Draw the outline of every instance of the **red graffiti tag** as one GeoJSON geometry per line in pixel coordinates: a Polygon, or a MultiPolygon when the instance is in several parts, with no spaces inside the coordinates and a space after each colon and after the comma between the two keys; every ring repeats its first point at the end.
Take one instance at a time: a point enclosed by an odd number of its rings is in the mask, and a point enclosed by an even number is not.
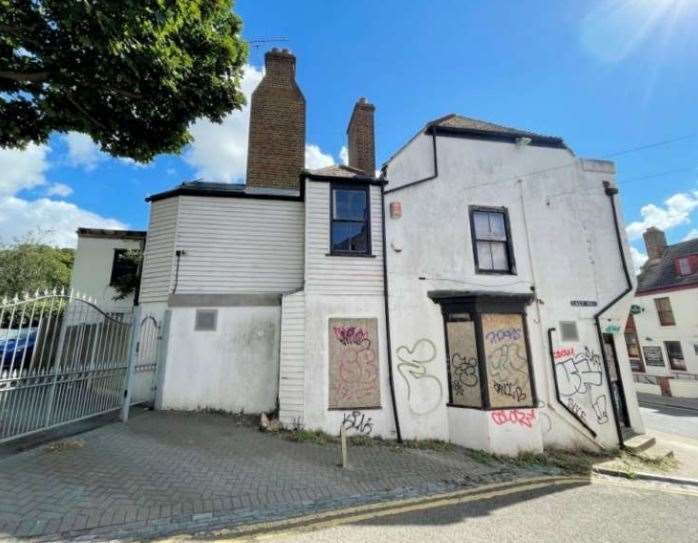
{"type": "Polygon", "coordinates": [[[575,350],[572,346],[568,348],[560,348],[554,351],[554,357],[556,360],[562,358],[567,358],[572,356],[575,354],[575,350]]]}
{"type": "Polygon", "coordinates": [[[513,409],[509,410],[491,411],[491,419],[498,425],[502,425],[508,423],[516,424],[530,428],[531,428],[535,419],[535,409],[522,410],[518,409],[513,409]]]}

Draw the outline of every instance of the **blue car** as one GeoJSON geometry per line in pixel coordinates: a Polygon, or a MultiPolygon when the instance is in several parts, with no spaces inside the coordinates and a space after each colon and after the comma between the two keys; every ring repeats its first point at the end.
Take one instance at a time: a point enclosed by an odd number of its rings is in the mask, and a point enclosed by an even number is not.
{"type": "Polygon", "coordinates": [[[14,337],[4,338],[7,333],[6,331],[0,332],[0,369],[10,369],[12,362],[14,352],[14,364],[13,368],[19,368],[24,358],[25,368],[31,359],[37,339],[37,328],[24,330],[14,337]]]}

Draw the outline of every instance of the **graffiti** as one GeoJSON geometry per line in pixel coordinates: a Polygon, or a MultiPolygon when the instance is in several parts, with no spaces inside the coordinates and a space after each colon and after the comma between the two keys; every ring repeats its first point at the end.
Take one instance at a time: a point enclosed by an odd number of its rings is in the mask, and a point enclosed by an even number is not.
{"type": "Polygon", "coordinates": [[[349,413],[344,414],[342,425],[345,430],[356,430],[365,435],[371,434],[373,427],[372,418],[366,416],[359,411],[356,410],[349,413]]]}
{"type": "Polygon", "coordinates": [[[488,342],[493,344],[498,343],[504,340],[515,341],[519,340],[523,335],[522,328],[505,328],[503,329],[498,329],[490,331],[485,335],[485,338],[488,342]]]}
{"type": "Polygon", "coordinates": [[[592,404],[597,420],[598,424],[604,424],[608,422],[609,418],[608,419],[607,405],[608,401],[606,395],[602,395],[598,397],[592,404]]]}
{"type": "Polygon", "coordinates": [[[377,341],[377,319],[330,319],[330,346],[329,350],[330,372],[329,387],[330,385],[329,404],[330,408],[376,407],[380,405],[380,398],[377,341]]]}
{"type": "Polygon", "coordinates": [[[513,399],[517,402],[521,402],[525,400],[527,396],[525,392],[518,386],[510,382],[494,382],[494,389],[498,394],[509,397],[513,399]]]}
{"type": "Polygon", "coordinates": [[[555,360],[557,360],[561,358],[567,358],[572,356],[575,354],[575,350],[572,346],[568,348],[560,348],[554,351],[554,356],[555,360]]]}
{"type": "Polygon", "coordinates": [[[547,407],[545,402],[541,401],[537,404],[540,409],[538,414],[539,418],[543,421],[542,425],[543,427],[544,433],[549,433],[552,429],[552,422],[550,416],[543,410],[547,407]]]}
{"type": "Polygon", "coordinates": [[[465,387],[473,387],[477,386],[479,382],[478,367],[478,362],[476,358],[466,358],[455,352],[451,358],[451,384],[454,392],[458,395],[463,395],[465,392],[465,387]]]}
{"type": "Polygon", "coordinates": [[[536,416],[535,409],[528,409],[524,410],[518,409],[512,409],[510,410],[499,410],[491,412],[491,417],[494,423],[500,426],[508,423],[523,426],[528,428],[532,428],[536,416]]]}
{"type": "Polygon", "coordinates": [[[601,368],[601,359],[599,354],[594,353],[586,346],[584,352],[555,363],[556,378],[559,386],[561,396],[568,397],[577,394],[583,394],[595,387],[601,386],[603,378],[603,374],[601,368]]]}
{"type": "Polygon", "coordinates": [[[581,420],[586,423],[587,421],[587,414],[583,408],[575,399],[570,397],[567,401],[568,401],[568,406],[571,411],[581,420]]]}
{"type": "Polygon", "coordinates": [[[516,386],[523,387],[528,380],[528,375],[527,358],[524,345],[515,343],[512,343],[503,345],[489,352],[488,361],[492,377],[498,382],[507,381],[511,382],[516,386]]]}
{"type": "Polygon", "coordinates": [[[397,367],[407,386],[408,404],[412,413],[416,415],[425,415],[431,413],[440,406],[443,398],[443,387],[441,381],[435,376],[429,373],[427,365],[436,358],[436,347],[431,340],[424,338],[417,341],[411,349],[406,346],[400,346],[397,350],[397,355],[400,362],[397,367]]]}

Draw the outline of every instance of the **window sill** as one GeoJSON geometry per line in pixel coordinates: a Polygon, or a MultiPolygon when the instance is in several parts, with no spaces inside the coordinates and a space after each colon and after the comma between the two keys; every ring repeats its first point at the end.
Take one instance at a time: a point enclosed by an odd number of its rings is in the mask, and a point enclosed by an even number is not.
{"type": "Polygon", "coordinates": [[[383,410],[382,406],[370,406],[366,407],[328,407],[327,410],[330,411],[362,411],[379,410],[383,410]]]}
{"type": "Polygon", "coordinates": [[[487,275],[510,275],[512,276],[517,275],[516,270],[492,270],[476,269],[476,273],[478,274],[487,275]]]}
{"type": "Polygon", "coordinates": [[[520,406],[522,405],[515,406],[493,407],[477,407],[465,406],[449,403],[445,405],[450,408],[462,409],[466,409],[485,412],[507,410],[522,409],[535,409],[538,407],[536,405],[532,405],[520,406]]]}
{"type": "Polygon", "coordinates": [[[369,254],[365,253],[348,253],[334,252],[330,252],[325,254],[325,256],[340,257],[349,257],[372,258],[376,258],[376,255],[369,254]]]}

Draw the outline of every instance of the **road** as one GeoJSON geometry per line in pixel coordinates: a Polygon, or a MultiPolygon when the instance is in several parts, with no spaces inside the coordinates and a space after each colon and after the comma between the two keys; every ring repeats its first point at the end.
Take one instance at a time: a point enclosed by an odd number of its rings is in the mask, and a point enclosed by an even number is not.
{"type": "Polygon", "coordinates": [[[698,410],[691,410],[667,406],[657,407],[647,405],[643,403],[640,409],[645,426],[648,431],[656,431],[698,439],[698,410]]]}
{"type": "Polygon", "coordinates": [[[575,542],[654,543],[661,541],[676,543],[695,543],[698,531],[698,491],[671,489],[650,483],[603,481],[580,483],[576,486],[558,486],[517,492],[513,494],[394,514],[387,514],[311,531],[278,534],[264,539],[282,543],[347,543],[382,542],[423,543],[487,542],[506,543],[575,542]]]}

